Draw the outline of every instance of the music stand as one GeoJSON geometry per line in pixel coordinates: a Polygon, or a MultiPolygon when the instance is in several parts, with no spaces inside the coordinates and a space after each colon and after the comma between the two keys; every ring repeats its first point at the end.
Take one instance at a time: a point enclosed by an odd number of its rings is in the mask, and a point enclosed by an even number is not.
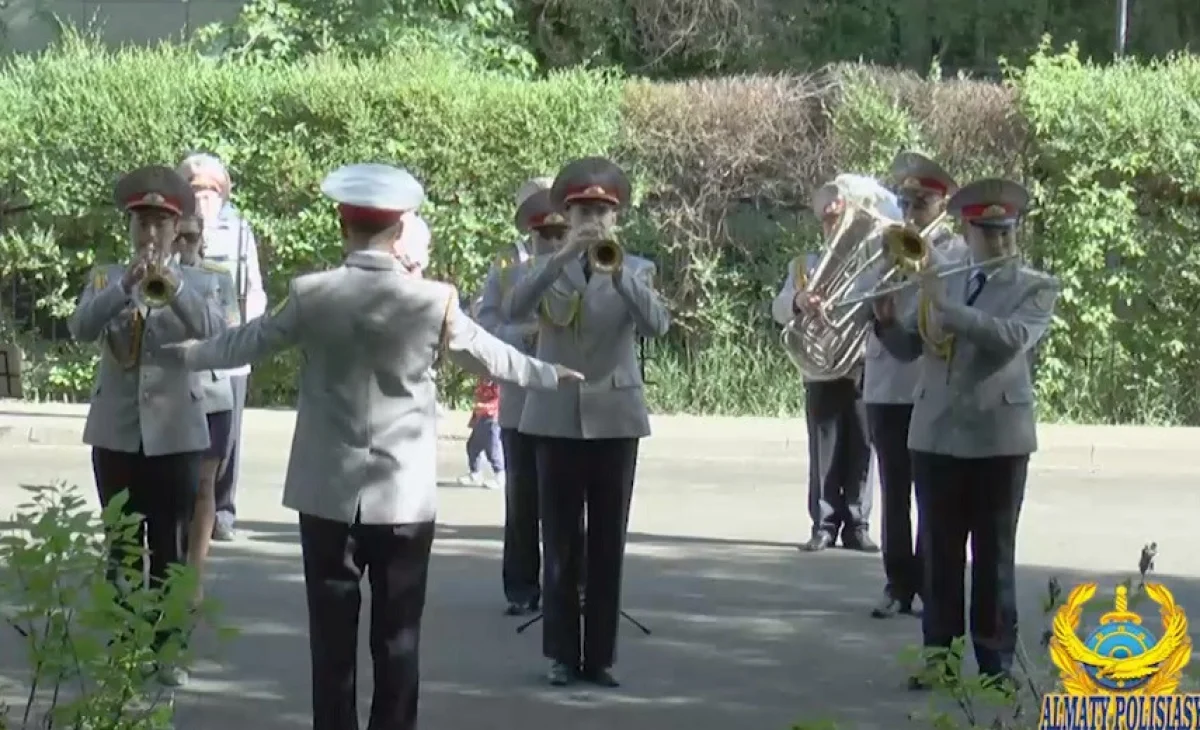
{"type": "MultiPolygon", "coordinates": [[[[649,636],[653,633],[649,628],[632,616],[623,609],[619,609],[619,615],[637,628],[645,635],[649,636]]],[[[544,618],[544,612],[540,611],[537,615],[518,626],[515,633],[522,634],[527,629],[544,618]]],[[[585,601],[581,601],[580,610],[582,614],[585,601]]]]}

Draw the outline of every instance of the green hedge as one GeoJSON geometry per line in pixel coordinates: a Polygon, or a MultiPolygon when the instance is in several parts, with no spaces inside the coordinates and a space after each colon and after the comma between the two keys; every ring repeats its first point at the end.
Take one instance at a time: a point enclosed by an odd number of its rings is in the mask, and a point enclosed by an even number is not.
{"type": "MultiPolygon", "coordinates": [[[[530,173],[551,172],[567,157],[612,153],[634,172],[642,200],[627,221],[625,239],[632,249],[656,258],[680,326],[653,353],[650,395],[658,411],[776,414],[797,411],[800,382],[783,358],[765,308],[788,258],[816,241],[804,202],[810,189],[842,169],[880,173],[898,148],[913,146],[935,153],[962,179],[982,174],[1013,174],[1034,188],[1040,206],[1025,239],[1032,256],[1067,283],[1057,326],[1042,352],[1039,385],[1046,417],[1093,421],[1200,421],[1194,402],[1200,334],[1193,324],[1199,266],[1192,245],[1200,231],[1200,162],[1196,136],[1200,62],[1189,56],[1152,66],[1093,67],[1043,48],[1003,86],[890,73],[859,66],[837,67],[807,79],[779,77],[655,84],[592,71],[569,71],[534,82],[474,71],[434,50],[361,63],[329,58],[289,66],[201,60],[185,49],[166,47],[110,55],[74,38],[44,56],[17,60],[0,74],[0,173],[42,206],[0,238],[0,278],[8,310],[12,288],[34,297],[15,300],[15,320],[38,331],[20,333],[30,350],[30,384],[37,397],[75,397],[85,391],[94,359],[90,348],[53,343],[51,322],[69,312],[83,274],[95,259],[116,259],[123,244],[119,219],[108,198],[111,182],[125,169],[152,161],[172,162],[191,149],[213,151],[229,161],[235,178],[235,200],[259,233],[270,295],[277,301],[290,276],[336,263],[340,248],[332,211],[316,189],[324,174],[341,163],[365,159],[397,160],[425,181],[435,242],[434,275],[474,289],[494,252],[512,241],[511,192],[530,173]]],[[[258,404],[291,404],[296,360],[281,357],[256,369],[252,398],[258,404]]],[[[461,379],[449,378],[447,398],[462,395],[461,379]]]]}

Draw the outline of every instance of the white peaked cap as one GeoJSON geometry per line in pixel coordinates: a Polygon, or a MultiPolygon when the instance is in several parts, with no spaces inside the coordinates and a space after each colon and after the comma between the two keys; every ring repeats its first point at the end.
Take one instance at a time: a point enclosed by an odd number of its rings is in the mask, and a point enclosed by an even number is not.
{"type": "Polygon", "coordinates": [[[409,212],[402,215],[403,225],[402,232],[394,247],[395,255],[405,255],[423,269],[428,269],[430,264],[431,231],[424,219],[414,212],[409,212]]]}
{"type": "Polygon", "coordinates": [[[425,196],[423,186],[406,170],[388,165],[373,163],[362,163],[344,166],[329,174],[321,184],[322,193],[337,203],[378,210],[407,212],[415,210],[423,203],[425,196]]]}

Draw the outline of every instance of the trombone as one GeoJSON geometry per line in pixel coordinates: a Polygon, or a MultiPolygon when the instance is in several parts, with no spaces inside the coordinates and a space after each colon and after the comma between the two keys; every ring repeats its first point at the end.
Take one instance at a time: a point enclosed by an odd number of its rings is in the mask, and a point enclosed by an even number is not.
{"type": "MultiPolygon", "coordinates": [[[[872,302],[880,298],[894,294],[919,285],[921,280],[910,279],[893,284],[879,287],[868,293],[836,302],[832,308],[839,308],[867,302],[872,302]]],[[[988,259],[980,263],[955,264],[934,267],[935,278],[940,280],[953,275],[1006,263],[1019,257],[1018,252],[988,259]]],[[[920,267],[914,269],[911,273],[920,273],[920,267]]]]}

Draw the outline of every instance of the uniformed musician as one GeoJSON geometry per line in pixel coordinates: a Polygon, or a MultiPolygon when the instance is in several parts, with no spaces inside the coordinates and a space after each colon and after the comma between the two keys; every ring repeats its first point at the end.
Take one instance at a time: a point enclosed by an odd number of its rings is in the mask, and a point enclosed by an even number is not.
{"type": "MultiPolygon", "coordinates": [[[[871,333],[868,337],[864,371],[863,399],[866,405],[869,428],[879,473],[882,508],[882,556],[887,582],[881,602],[871,611],[874,618],[889,618],[898,613],[911,614],[921,586],[921,570],[911,522],[913,481],[908,441],[913,395],[918,376],[919,364],[899,360],[890,354],[871,333]]],[[[933,160],[917,152],[901,152],[893,162],[890,175],[905,221],[918,230],[927,233],[926,239],[947,261],[961,259],[965,254],[965,246],[949,225],[938,224],[931,231],[926,229],[944,219],[947,199],[958,190],[955,180],[933,160]]],[[[916,296],[914,290],[905,296],[916,296]]]]}
{"type": "MultiPolygon", "coordinates": [[[[232,179],[226,166],[216,155],[198,153],[187,156],[176,170],[188,180],[196,196],[197,212],[204,221],[206,256],[210,261],[228,266],[238,288],[240,319],[242,323],[258,317],[266,312],[268,304],[263,282],[256,238],[249,224],[231,202],[232,179]]],[[[250,372],[249,368],[240,368],[231,373],[230,380],[234,395],[233,424],[227,446],[227,455],[218,474],[216,489],[217,516],[212,538],[220,543],[235,540],[236,493],[240,464],[242,421],[250,372]]]]}
{"type": "Polygon", "coordinates": [[[669,328],[669,312],[653,287],[654,264],[626,253],[610,238],[620,210],[630,203],[631,185],[623,170],[609,159],[593,157],[572,161],[557,174],[550,193],[551,202],[565,214],[570,227],[566,242],[556,252],[533,259],[504,300],[504,317],[514,322],[538,314],[537,357],[562,362],[587,374],[587,382],[552,392],[528,392],[519,430],[534,436],[544,543],[543,601],[544,605],[543,654],[552,661],[547,681],[561,687],[581,678],[604,687],[618,685],[611,671],[615,656],[624,545],[639,443],[650,431],[636,349],[638,336],[659,337],[669,328]],[[581,612],[577,576],[586,558],[587,601],[581,612]],[[586,506],[586,552],[578,525],[586,506]]]}
{"type": "MultiPolygon", "coordinates": [[[[938,279],[935,272],[921,278],[921,306],[898,311],[886,298],[875,304],[876,330],[887,348],[901,359],[921,358],[909,437],[921,523],[924,584],[923,636],[925,647],[942,649],[967,632],[963,614],[966,549],[969,538],[972,556],[971,635],[981,674],[1002,679],[1009,676],[1016,644],[1015,539],[1031,453],[1036,450],[1036,419],[1031,367],[1033,350],[1049,328],[1059,288],[1056,278],[999,257],[1016,255],[1015,230],[1030,201],[1026,189],[1012,181],[988,178],[963,187],[949,201],[948,210],[963,222],[972,270],[938,279]]],[[[923,677],[910,679],[913,690],[928,686],[923,677]]]]}
{"type": "MultiPolygon", "coordinates": [[[[127,174],[114,186],[115,204],[125,212],[134,259],[130,264],[95,267],[68,325],[75,340],[101,343],[101,355],[82,440],[91,447],[94,472],[101,503],[105,505],[118,493],[128,490],[126,512],[140,514],[149,551],[149,572],[152,582],[165,580],[169,567],[183,562],[183,540],[204,454],[210,444],[200,376],[182,367],[176,358],[163,357],[158,347],[224,331],[226,322],[213,277],[201,269],[179,266],[172,258],[181,218],[194,215],[195,199],[186,181],[170,168],[150,165],[127,174]]],[[[187,679],[179,668],[161,667],[159,679],[174,686],[187,679]]]]}
{"type": "Polygon", "coordinates": [[[193,370],[230,369],[294,346],[304,352],[297,419],[284,490],[284,505],[298,511],[307,592],[312,660],[314,730],[343,730],[358,726],[355,686],[360,585],[364,572],[371,583],[370,645],[375,669],[370,727],[406,730],[416,727],[419,675],[418,647],[436,510],[436,400],[430,369],[440,351],[470,371],[536,388],[556,388],[560,380],[582,377],[576,372],[530,358],[490,336],[460,311],[458,293],[452,286],[405,274],[394,249],[406,213],[416,209],[425,197],[421,185],[406,171],[378,163],[343,166],[324,181],[322,191],[337,203],[347,256],[341,267],[292,279],[287,298],[270,313],[208,341],[178,348],[193,370]]]}
{"type": "MultiPolygon", "coordinates": [[[[541,567],[540,526],[534,438],[518,431],[525,398],[523,390],[512,384],[502,384],[500,388],[499,422],[507,474],[505,486],[505,519],[502,567],[502,584],[507,604],[506,613],[511,616],[525,615],[538,609],[541,597],[540,576],[541,567]]],[[[519,322],[510,322],[502,317],[501,305],[516,276],[518,267],[532,256],[549,254],[562,243],[566,230],[566,219],[554,210],[549,193],[553,178],[543,177],[528,180],[517,192],[515,225],[526,237],[500,255],[490,268],[479,303],[478,323],[497,337],[531,355],[536,350],[537,319],[534,314],[519,322]]]]}
{"type": "MultiPolygon", "coordinates": [[[[193,506],[187,540],[187,561],[198,573],[197,603],[203,599],[204,572],[216,521],[216,506],[215,491],[218,474],[223,465],[227,465],[235,404],[235,395],[231,380],[231,372],[215,370],[199,373],[204,391],[204,399],[210,442],[201,464],[199,487],[193,506]]],[[[181,221],[177,248],[180,264],[191,267],[197,267],[209,272],[216,281],[229,326],[237,326],[241,320],[237,288],[232,274],[226,265],[204,259],[203,217],[193,216],[181,221]]]]}
{"type": "MultiPolygon", "coordinates": [[[[828,381],[804,380],[805,404],[808,435],[808,506],[812,525],[810,539],[799,547],[805,551],[818,552],[827,549],[840,538],[844,547],[865,552],[878,552],[878,547],[868,534],[872,497],[868,480],[871,458],[865,410],[862,398],[862,367],[857,367],[846,377],[828,381]]],[[[821,258],[817,254],[806,254],[791,261],[782,289],[772,303],[773,319],[785,326],[806,307],[819,305],[804,293],[805,282],[821,258]]],[[[810,203],[814,214],[821,222],[826,239],[836,227],[844,206],[836,185],[823,185],[814,194],[810,203]]]]}

